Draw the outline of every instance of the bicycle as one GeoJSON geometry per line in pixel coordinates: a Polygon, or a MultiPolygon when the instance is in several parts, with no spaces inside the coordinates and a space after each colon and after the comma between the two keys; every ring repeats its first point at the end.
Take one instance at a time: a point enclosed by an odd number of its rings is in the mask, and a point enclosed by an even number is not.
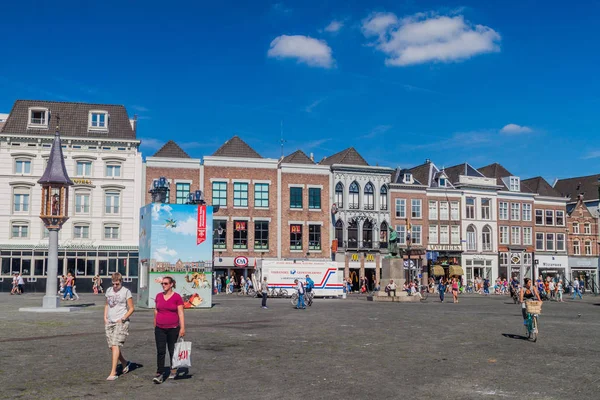
{"type": "Polygon", "coordinates": [[[538,324],[538,317],[541,313],[542,303],[541,301],[525,301],[526,314],[525,325],[527,335],[529,340],[533,342],[537,341],[539,331],[538,324]]]}
{"type": "MultiPolygon", "coordinates": [[[[313,302],[314,296],[314,292],[305,292],[304,296],[304,300],[306,305],[311,306],[313,302]]],[[[298,299],[298,294],[296,291],[291,297],[291,304],[293,305],[297,305],[298,299]]]]}
{"type": "Polygon", "coordinates": [[[425,302],[427,300],[429,293],[428,287],[426,286],[421,285],[419,289],[421,296],[420,300],[421,302],[425,302]]]}
{"type": "Polygon", "coordinates": [[[278,291],[274,288],[273,287],[269,293],[269,296],[273,298],[278,297],[288,297],[288,291],[284,289],[280,288],[279,289],[278,291]]]}

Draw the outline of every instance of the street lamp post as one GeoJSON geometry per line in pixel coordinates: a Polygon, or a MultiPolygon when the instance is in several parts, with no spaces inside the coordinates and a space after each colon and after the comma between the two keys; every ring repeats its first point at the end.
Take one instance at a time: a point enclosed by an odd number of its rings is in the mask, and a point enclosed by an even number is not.
{"type": "Polygon", "coordinates": [[[47,165],[43,175],[37,182],[42,185],[42,196],[40,217],[49,232],[49,239],[46,288],[46,293],[43,299],[43,309],[51,311],[59,308],[59,302],[57,294],[58,260],[58,234],[64,223],[68,220],[69,188],[73,183],[67,173],[63,155],[58,123],[60,118],[57,115],[57,126],[47,165]]]}

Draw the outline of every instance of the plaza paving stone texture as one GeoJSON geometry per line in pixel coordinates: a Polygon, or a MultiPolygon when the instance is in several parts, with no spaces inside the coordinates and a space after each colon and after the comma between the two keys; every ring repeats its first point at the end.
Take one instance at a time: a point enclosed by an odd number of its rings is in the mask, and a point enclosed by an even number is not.
{"type": "Polygon", "coordinates": [[[503,296],[464,296],[459,304],[442,303],[431,298],[425,303],[373,303],[359,297],[351,297],[345,300],[317,300],[309,310],[295,310],[287,299],[269,299],[269,310],[260,309],[260,299],[216,296],[213,309],[186,311],[186,338],[193,342],[191,377],[155,385],[150,381],[155,371],[155,349],[152,324],[153,311],[138,309],[132,318],[130,335],[124,348],[125,357],[141,366],[114,382],[104,381],[109,371],[109,354],[104,335],[102,315],[103,301],[100,296],[82,293],[80,301],[67,304],[83,305],[80,312],[65,314],[18,313],[18,307],[41,305],[41,294],[14,296],[2,293],[0,297],[0,398],[33,399],[278,399],[600,399],[600,297],[587,296],[583,301],[544,304],[539,341],[533,344],[519,337],[524,334],[519,308],[503,296]]]}

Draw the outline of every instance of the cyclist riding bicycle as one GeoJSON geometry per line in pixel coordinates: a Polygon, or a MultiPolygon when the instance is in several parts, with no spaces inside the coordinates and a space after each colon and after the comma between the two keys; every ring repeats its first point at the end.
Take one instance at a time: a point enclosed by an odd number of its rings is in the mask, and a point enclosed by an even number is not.
{"type": "Polygon", "coordinates": [[[520,291],[520,296],[519,294],[520,301],[522,305],[522,313],[524,321],[524,324],[526,324],[527,317],[526,306],[524,301],[529,301],[537,299],[538,301],[542,301],[539,293],[537,288],[532,285],[532,281],[529,277],[524,280],[524,284],[520,291]]]}
{"type": "Polygon", "coordinates": [[[513,293],[518,291],[519,289],[519,285],[520,283],[516,276],[513,276],[513,277],[510,283],[510,293],[512,297],[513,293]]]}

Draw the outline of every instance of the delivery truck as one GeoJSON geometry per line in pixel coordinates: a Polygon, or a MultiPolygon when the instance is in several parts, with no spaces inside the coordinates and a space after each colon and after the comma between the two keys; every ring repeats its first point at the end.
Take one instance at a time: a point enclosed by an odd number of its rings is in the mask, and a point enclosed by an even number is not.
{"type": "Polygon", "coordinates": [[[282,260],[262,260],[261,276],[266,277],[270,288],[280,289],[278,288],[286,289],[290,296],[295,289],[294,279],[305,282],[307,274],[314,282],[314,295],[317,297],[333,297],[342,296],[343,292],[343,287],[342,278],[343,272],[338,270],[337,266],[334,262],[320,261],[282,260]]]}

